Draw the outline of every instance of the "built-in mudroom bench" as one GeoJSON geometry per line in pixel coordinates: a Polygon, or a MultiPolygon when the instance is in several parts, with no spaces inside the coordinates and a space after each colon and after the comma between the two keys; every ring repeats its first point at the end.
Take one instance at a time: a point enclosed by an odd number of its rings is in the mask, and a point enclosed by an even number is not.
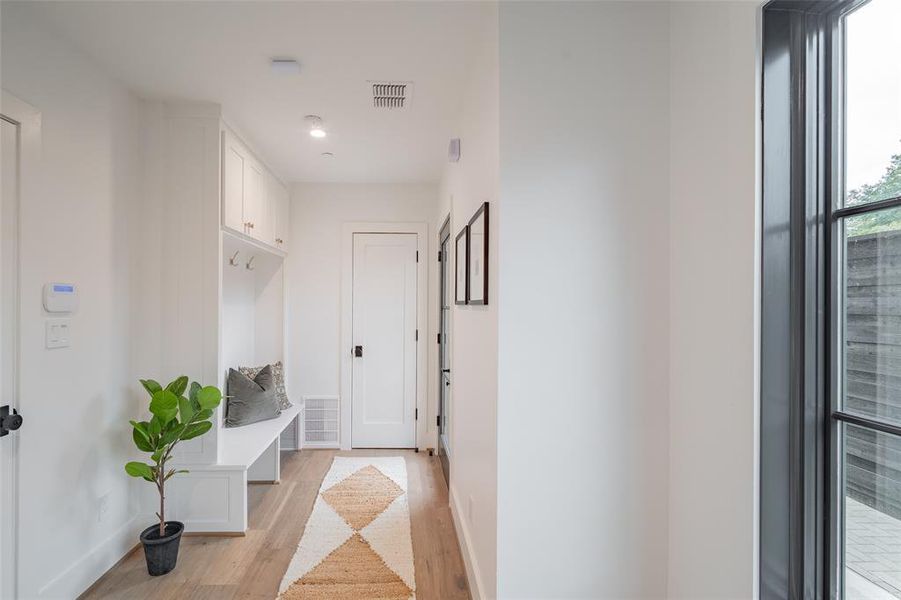
{"type": "MultiPolygon", "coordinates": [[[[148,281],[148,290],[162,306],[159,323],[147,323],[146,339],[159,339],[138,358],[143,373],[156,371],[160,381],[184,374],[205,385],[217,385],[226,395],[229,369],[253,368],[285,362],[285,262],[288,256],[289,198],[287,187],[271,172],[250,145],[227,124],[218,105],[206,103],[171,103],[155,105],[148,115],[154,133],[147,161],[148,191],[157,196],[171,226],[158,233],[159,247],[149,249],[143,267],[157,273],[157,280],[148,281]]],[[[282,405],[277,417],[237,427],[225,427],[228,398],[224,399],[209,433],[184,443],[177,456],[176,468],[189,470],[175,477],[166,489],[170,518],[184,522],[187,532],[243,534],[248,524],[247,485],[253,482],[278,484],[282,453],[299,450],[302,398],[291,396],[291,381],[286,372],[283,385],[291,406],[282,405]]],[[[149,515],[155,508],[150,493],[143,505],[149,515]]]]}
{"type": "Polygon", "coordinates": [[[221,438],[223,453],[220,459],[221,464],[239,467],[245,470],[248,483],[278,483],[280,479],[280,466],[281,436],[287,429],[296,427],[302,406],[295,405],[282,413],[278,418],[237,428],[227,428],[223,430],[221,438]]]}

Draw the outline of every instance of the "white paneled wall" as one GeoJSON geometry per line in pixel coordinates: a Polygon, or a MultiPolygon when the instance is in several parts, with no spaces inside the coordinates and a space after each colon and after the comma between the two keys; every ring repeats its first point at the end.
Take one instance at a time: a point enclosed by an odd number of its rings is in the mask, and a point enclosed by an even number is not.
{"type": "MultiPolygon", "coordinates": [[[[142,229],[156,232],[156,238],[141,246],[141,263],[160,277],[154,285],[143,285],[139,332],[158,342],[135,355],[135,371],[164,381],[183,373],[205,385],[215,384],[225,391],[227,369],[283,360],[284,332],[284,253],[273,240],[228,229],[222,221],[222,190],[223,182],[222,145],[227,130],[218,105],[207,103],[149,103],[146,111],[148,129],[146,190],[159,210],[147,209],[142,216],[142,229]],[[233,256],[237,265],[228,264],[233,256]]],[[[242,432],[240,452],[230,445],[223,426],[224,402],[214,419],[218,426],[205,435],[185,443],[178,458],[191,472],[180,476],[169,492],[174,517],[184,521],[189,532],[242,532],[247,524],[246,482],[255,457],[276,438],[247,443],[249,430],[242,432]]],[[[255,230],[274,238],[275,225],[269,222],[269,204],[277,205],[279,183],[248,150],[244,155],[258,177],[253,184],[253,222],[261,227],[255,230]]],[[[149,490],[142,490],[144,512],[151,515],[155,501],[149,490]]],[[[239,181],[249,178],[243,169],[239,181]]]]}

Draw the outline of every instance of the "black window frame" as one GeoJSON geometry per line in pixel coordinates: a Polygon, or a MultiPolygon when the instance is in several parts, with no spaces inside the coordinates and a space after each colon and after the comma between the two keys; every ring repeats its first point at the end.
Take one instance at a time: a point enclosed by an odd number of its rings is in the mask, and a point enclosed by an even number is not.
{"type": "Polygon", "coordinates": [[[842,422],[900,436],[901,427],[840,410],[837,380],[841,359],[833,332],[841,318],[838,280],[841,264],[839,226],[846,217],[901,205],[901,197],[849,208],[834,200],[843,197],[844,145],[844,17],[870,0],[805,1],[801,0],[773,0],[764,6],[762,22],[762,180],[760,415],[760,512],[759,579],[761,599],[842,597],[844,575],[840,553],[842,483],[836,475],[842,459],[839,438],[842,422]]]}

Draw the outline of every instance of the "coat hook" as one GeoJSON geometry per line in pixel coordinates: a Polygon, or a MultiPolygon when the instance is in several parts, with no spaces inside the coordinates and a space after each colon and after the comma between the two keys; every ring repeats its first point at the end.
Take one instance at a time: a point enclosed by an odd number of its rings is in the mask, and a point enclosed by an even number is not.
{"type": "Polygon", "coordinates": [[[256,256],[252,256],[246,264],[246,269],[249,270],[254,270],[253,262],[256,256]]]}
{"type": "Polygon", "coordinates": [[[237,258],[239,254],[240,251],[236,251],[233,256],[229,259],[229,264],[234,267],[234,266],[238,266],[239,262],[238,264],[237,258]]]}

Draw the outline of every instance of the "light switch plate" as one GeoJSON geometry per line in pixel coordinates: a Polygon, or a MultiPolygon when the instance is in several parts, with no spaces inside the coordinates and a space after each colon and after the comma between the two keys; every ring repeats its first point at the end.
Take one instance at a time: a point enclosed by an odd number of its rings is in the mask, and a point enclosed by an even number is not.
{"type": "Polygon", "coordinates": [[[48,319],[45,324],[45,346],[49,349],[62,348],[70,346],[71,329],[71,319],[48,319]]]}

